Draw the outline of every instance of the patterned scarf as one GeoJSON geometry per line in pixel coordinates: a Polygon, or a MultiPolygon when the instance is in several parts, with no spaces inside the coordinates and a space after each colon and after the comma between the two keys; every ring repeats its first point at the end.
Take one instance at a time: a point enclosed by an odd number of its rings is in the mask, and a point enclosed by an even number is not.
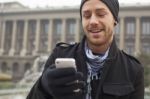
{"type": "Polygon", "coordinates": [[[101,70],[102,70],[106,57],[107,58],[109,51],[109,47],[108,49],[105,53],[105,54],[94,55],[90,49],[88,47],[87,43],[85,43],[85,52],[88,60],[87,61],[88,71],[87,86],[88,88],[86,89],[88,89],[86,97],[86,99],[91,99],[91,84],[90,86],[91,80],[96,79],[97,80],[101,78],[101,76],[100,76],[102,72],[101,70]]]}

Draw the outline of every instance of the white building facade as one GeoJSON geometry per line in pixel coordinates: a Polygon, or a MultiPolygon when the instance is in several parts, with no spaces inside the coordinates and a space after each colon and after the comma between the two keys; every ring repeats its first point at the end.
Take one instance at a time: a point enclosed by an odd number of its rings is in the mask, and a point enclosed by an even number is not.
{"type": "MultiPolygon", "coordinates": [[[[0,4],[0,72],[7,72],[12,75],[14,79],[19,79],[24,75],[25,71],[31,68],[36,57],[43,55],[49,55],[57,42],[65,42],[69,43],[74,42],[78,42],[82,39],[83,34],[80,17],[79,12],[79,6],[75,7],[48,8],[41,8],[31,9],[24,6],[16,2],[12,2],[10,3],[6,3],[0,4]]],[[[130,54],[134,55],[138,55],[142,53],[150,54],[150,5],[144,5],[136,6],[121,6],[119,16],[119,23],[116,28],[115,32],[116,38],[117,43],[120,48],[130,54]]]]}

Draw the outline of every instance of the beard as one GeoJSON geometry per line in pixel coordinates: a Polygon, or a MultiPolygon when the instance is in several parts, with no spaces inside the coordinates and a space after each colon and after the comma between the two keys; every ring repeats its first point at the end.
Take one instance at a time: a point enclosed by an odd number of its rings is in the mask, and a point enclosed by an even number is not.
{"type": "Polygon", "coordinates": [[[99,48],[103,47],[101,48],[105,47],[109,47],[110,46],[113,39],[113,33],[112,32],[110,33],[109,34],[104,32],[105,34],[102,36],[98,38],[94,38],[90,36],[92,35],[86,35],[87,37],[86,39],[89,47],[94,48],[99,48]],[[88,36],[89,36],[90,37],[88,37],[88,36]]]}

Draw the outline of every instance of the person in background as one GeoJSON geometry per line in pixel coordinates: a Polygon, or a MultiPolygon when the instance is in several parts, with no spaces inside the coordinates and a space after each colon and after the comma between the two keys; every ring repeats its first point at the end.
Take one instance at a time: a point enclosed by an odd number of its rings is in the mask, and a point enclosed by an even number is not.
{"type": "Polygon", "coordinates": [[[144,99],[144,86],[143,67],[139,61],[118,48],[116,44],[114,31],[115,27],[118,23],[119,4],[118,0],[82,0],[80,7],[80,13],[82,25],[84,32],[83,38],[80,43],[71,44],[63,43],[58,43],[51,54],[46,63],[45,68],[41,76],[34,85],[27,97],[27,99],[144,99]],[[76,66],[77,70],[73,68],[56,68],[55,63],[55,58],[74,58],[76,62],[76,66]]]}

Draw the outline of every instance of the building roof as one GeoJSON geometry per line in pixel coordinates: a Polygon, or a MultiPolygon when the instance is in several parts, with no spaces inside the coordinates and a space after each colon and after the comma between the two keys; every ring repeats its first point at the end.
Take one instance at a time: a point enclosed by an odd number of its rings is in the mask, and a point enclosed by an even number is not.
{"type": "MultiPolygon", "coordinates": [[[[45,12],[50,11],[65,11],[72,10],[70,11],[75,10],[79,10],[79,5],[77,6],[69,6],[53,7],[48,7],[50,6],[43,7],[31,8],[27,7],[22,4],[18,2],[8,2],[6,3],[0,3],[0,13],[17,13],[32,12],[43,12],[47,11],[45,12]]],[[[150,9],[150,3],[145,4],[139,3],[138,2],[133,4],[128,4],[122,3],[120,4],[120,8],[121,10],[124,9],[122,10],[127,9],[150,9]]]]}
{"type": "Polygon", "coordinates": [[[10,9],[19,9],[22,8],[20,9],[24,8],[28,8],[26,7],[22,4],[18,2],[6,2],[4,3],[0,3],[0,10],[3,9],[7,10],[10,9]]]}

